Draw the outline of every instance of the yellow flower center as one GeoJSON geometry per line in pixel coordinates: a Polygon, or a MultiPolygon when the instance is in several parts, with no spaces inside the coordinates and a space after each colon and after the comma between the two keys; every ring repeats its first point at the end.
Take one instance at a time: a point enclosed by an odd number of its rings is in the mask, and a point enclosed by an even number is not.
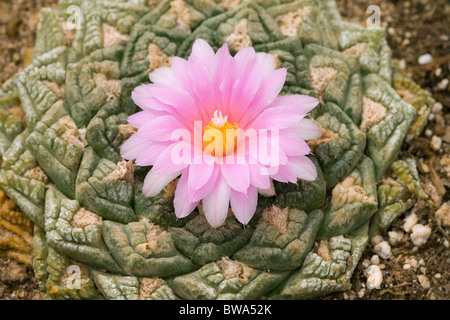
{"type": "Polygon", "coordinates": [[[204,127],[203,134],[203,149],[205,154],[210,155],[217,157],[223,157],[228,155],[233,154],[237,147],[238,131],[239,128],[237,124],[233,125],[227,122],[227,116],[223,117],[222,113],[217,110],[214,112],[214,116],[209,123],[209,124],[204,127]]]}

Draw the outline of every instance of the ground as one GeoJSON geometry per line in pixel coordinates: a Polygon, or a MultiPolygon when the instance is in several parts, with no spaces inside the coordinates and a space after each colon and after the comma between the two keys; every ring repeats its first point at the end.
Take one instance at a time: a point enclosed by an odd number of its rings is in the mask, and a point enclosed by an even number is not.
{"type": "MultiPolygon", "coordinates": [[[[366,12],[369,5],[377,5],[380,9],[381,25],[386,28],[388,42],[392,49],[394,59],[414,80],[431,94],[437,102],[430,117],[429,122],[421,137],[411,143],[406,142],[401,153],[414,156],[418,165],[421,180],[430,196],[430,200],[418,203],[412,210],[418,216],[418,223],[430,226],[432,230],[431,236],[424,245],[418,247],[411,241],[409,233],[404,231],[404,216],[395,222],[390,231],[404,233],[397,245],[391,244],[391,256],[386,259],[380,258],[371,244],[365,252],[353,276],[351,290],[331,295],[323,299],[355,299],[374,300],[401,299],[405,300],[450,299],[450,227],[446,227],[436,217],[435,212],[445,203],[450,201],[450,98],[449,89],[450,67],[450,27],[448,21],[450,14],[450,2],[443,0],[336,0],[343,17],[350,21],[365,24],[372,12],[366,12]],[[364,271],[371,264],[377,264],[382,272],[383,280],[379,289],[368,289],[366,285],[367,280],[364,271]],[[419,57],[430,54],[433,60],[426,64],[419,64],[419,57]]],[[[58,0],[0,0],[0,84],[20,70],[29,62],[35,38],[35,32],[39,19],[39,11],[41,7],[55,6],[58,0]]],[[[34,279],[32,269],[11,261],[0,259],[0,299],[40,299],[42,296],[34,279]]],[[[383,239],[388,240],[390,235],[384,234],[383,239]]]]}

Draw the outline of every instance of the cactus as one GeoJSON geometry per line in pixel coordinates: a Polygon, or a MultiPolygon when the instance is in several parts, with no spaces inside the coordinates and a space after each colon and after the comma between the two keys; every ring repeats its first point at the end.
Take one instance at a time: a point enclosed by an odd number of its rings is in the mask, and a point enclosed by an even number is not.
{"type": "MultiPolygon", "coordinates": [[[[50,299],[305,299],[349,289],[351,276],[371,236],[385,229],[416,201],[425,197],[413,160],[396,158],[406,137],[416,138],[423,128],[433,100],[393,65],[383,29],[368,29],[342,20],[334,2],[330,0],[269,1],[185,0],[142,1],[60,0],[58,9],[42,10],[32,64],[4,84],[0,91],[0,187],[34,223],[34,270],[41,288],[50,299]],[[139,110],[131,98],[131,91],[140,84],[149,82],[148,73],[160,67],[170,65],[173,56],[188,58],[196,38],[205,39],[215,50],[227,41],[232,54],[251,44],[257,51],[272,54],[278,67],[288,68],[282,94],[305,94],[317,97],[321,104],[308,116],[321,127],[322,137],[307,141],[314,153],[309,156],[317,168],[318,178],[314,181],[299,180],[297,184],[275,182],[276,196],[259,196],[257,212],[246,227],[230,214],[218,229],[209,225],[200,206],[188,217],[176,219],[173,206],[175,180],[154,197],[146,197],[142,191],[144,178],[149,169],[125,160],[120,156],[120,145],[135,132],[126,119],[139,110]],[[413,196],[406,200],[402,192],[406,187],[413,196]]],[[[31,243],[24,242],[23,253],[29,255],[31,243]]]]}

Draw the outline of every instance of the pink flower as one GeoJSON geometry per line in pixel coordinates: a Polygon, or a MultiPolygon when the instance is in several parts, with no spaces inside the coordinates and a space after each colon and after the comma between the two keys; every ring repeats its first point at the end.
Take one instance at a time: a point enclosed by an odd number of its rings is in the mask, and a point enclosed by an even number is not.
{"type": "Polygon", "coordinates": [[[144,181],[143,192],[148,198],[157,195],[170,182],[179,177],[174,200],[175,214],[179,218],[189,215],[201,201],[208,223],[214,227],[220,226],[226,219],[230,206],[237,219],[246,225],[254,214],[257,206],[258,192],[268,195],[275,195],[272,181],[297,183],[297,179],[316,180],[317,174],[315,166],[307,156],[311,151],[305,140],[318,138],[322,134],[314,121],[304,118],[318,103],[317,99],[302,95],[278,96],[283,86],[286,75],[286,68],[275,69],[274,58],[269,54],[256,52],[250,47],[240,50],[233,58],[225,44],[215,53],[206,41],[197,38],[188,61],[174,56],[171,67],[161,67],[150,74],[151,84],[139,85],[132,93],[133,101],[143,110],[129,117],[128,122],[139,130],[121,146],[121,154],[127,160],[135,159],[135,163],[140,166],[152,166],[144,181]]]}

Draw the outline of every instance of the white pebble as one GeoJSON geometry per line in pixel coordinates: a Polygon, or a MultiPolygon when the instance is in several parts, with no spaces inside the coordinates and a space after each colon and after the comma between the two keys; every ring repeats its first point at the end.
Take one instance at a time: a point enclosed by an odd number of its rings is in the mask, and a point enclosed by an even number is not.
{"type": "Polygon", "coordinates": [[[404,222],[403,227],[404,231],[409,232],[411,231],[413,226],[417,224],[418,220],[418,216],[414,213],[410,213],[404,220],[404,222]]]}
{"type": "Polygon", "coordinates": [[[418,280],[421,286],[425,289],[429,289],[430,287],[430,282],[428,278],[424,275],[418,275],[418,280]]]}
{"type": "Polygon", "coordinates": [[[379,254],[377,255],[383,259],[388,259],[391,255],[391,248],[388,242],[387,241],[383,241],[374,246],[375,253],[379,254]]]}
{"type": "Polygon", "coordinates": [[[407,270],[411,269],[411,265],[408,263],[407,263],[403,265],[403,269],[406,270],[407,270]]]}
{"type": "Polygon", "coordinates": [[[365,293],[366,289],[362,288],[361,288],[359,292],[357,294],[359,298],[363,298],[363,297],[365,293]]]}
{"type": "Polygon", "coordinates": [[[378,255],[373,255],[370,260],[372,264],[377,265],[381,264],[380,263],[380,259],[378,255]]]}
{"type": "Polygon", "coordinates": [[[427,137],[431,137],[433,133],[432,130],[428,129],[426,129],[425,132],[425,134],[427,137]]]}
{"type": "Polygon", "coordinates": [[[365,275],[367,279],[366,284],[368,289],[380,289],[381,284],[383,281],[383,275],[380,268],[376,265],[372,265],[370,266],[364,270],[364,275],[365,275]]]}
{"type": "Polygon", "coordinates": [[[401,231],[390,231],[388,232],[389,240],[390,245],[394,246],[398,245],[398,244],[402,239],[404,235],[401,231]]]}
{"type": "Polygon", "coordinates": [[[439,77],[442,73],[442,69],[441,68],[437,68],[435,71],[435,72],[436,77],[439,77]]]}
{"type": "Polygon", "coordinates": [[[435,117],[434,113],[430,113],[428,117],[428,120],[431,121],[435,118],[435,117]]]}
{"type": "Polygon", "coordinates": [[[413,243],[417,246],[421,246],[426,243],[431,234],[431,228],[428,226],[424,226],[420,224],[417,224],[413,226],[411,235],[411,239],[413,243]]]}
{"type": "Polygon", "coordinates": [[[442,139],[439,137],[435,135],[432,138],[430,143],[433,150],[438,151],[441,149],[442,143],[442,139]]]}
{"type": "Polygon", "coordinates": [[[436,88],[438,89],[436,90],[440,90],[442,91],[447,89],[449,82],[449,80],[448,79],[444,79],[442,80],[438,83],[436,88]]]}
{"type": "Polygon", "coordinates": [[[432,110],[432,112],[435,113],[440,113],[438,112],[442,111],[443,107],[442,103],[438,102],[437,102],[433,105],[432,110]]]}
{"type": "Polygon", "coordinates": [[[409,261],[410,264],[412,268],[416,269],[419,268],[419,263],[415,258],[411,258],[409,261]]]}
{"type": "Polygon", "coordinates": [[[383,237],[380,235],[375,235],[371,240],[371,244],[374,246],[383,241],[383,237]]]}
{"type": "Polygon", "coordinates": [[[446,248],[449,248],[450,246],[450,244],[448,240],[446,238],[443,243],[446,248]]]}
{"type": "Polygon", "coordinates": [[[440,273],[436,273],[438,274],[434,274],[436,275],[434,276],[436,279],[440,279],[441,278],[441,274],[440,273]]]}
{"type": "Polygon", "coordinates": [[[364,259],[362,262],[362,266],[365,268],[366,268],[370,265],[370,261],[368,259],[364,259]]]}
{"type": "Polygon", "coordinates": [[[431,54],[428,53],[423,55],[418,58],[418,63],[422,65],[425,64],[429,63],[433,61],[433,56],[432,58],[431,54]]]}

